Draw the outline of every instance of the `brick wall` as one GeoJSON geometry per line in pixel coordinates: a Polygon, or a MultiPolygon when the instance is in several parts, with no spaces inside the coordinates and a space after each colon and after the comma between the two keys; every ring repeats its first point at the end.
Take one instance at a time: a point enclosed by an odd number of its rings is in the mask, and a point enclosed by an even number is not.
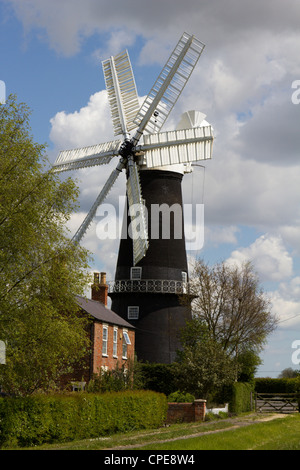
{"type": "Polygon", "coordinates": [[[135,338],[134,331],[129,329],[123,328],[120,326],[107,324],[99,322],[94,322],[94,332],[93,355],[93,374],[98,374],[103,368],[104,370],[111,369],[115,369],[116,365],[121,366],[129,360],[134,360],[134,342],[135,338]],[[127,345],[127,359],[123,355],[124,332],[127,332],[130,340],[131,344],[127,345]],[[106,343],[106,352],[103,343],[103,330],[106,329],[107,340],[106,343]],[[114,351],[114,330],[115,332],[116,346],[116,351],[114,351]]]}
{"type": "Polygon", "coordinates": [[[206,400],[199,399],[194,401],[193,403],[168,403],[167,422],[169,424],[181,422],[187,422],[204,421],[205,419],[206,404],[206,400]]]}

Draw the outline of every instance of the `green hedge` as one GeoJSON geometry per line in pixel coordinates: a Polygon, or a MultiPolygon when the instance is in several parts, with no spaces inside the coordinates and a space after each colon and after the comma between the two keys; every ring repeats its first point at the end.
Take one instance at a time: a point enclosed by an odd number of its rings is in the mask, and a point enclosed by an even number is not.
{"type": "Polygon", "coordinates": [[[300,392],[300,378],[299,377],[295,378],[255,378],[255,391],[259,393],[289,393],[300,392]]]}
{"type": "Polygon", "coordinates": [[[251,392],[254,392],[254,385],[250,382],[236,382],[224,387],[213,399],[219,403],[229,403],[229,412],[237,414],[245,412],[252,411],[254,406],[254,398],[251,402],[251,392]]]}
{"type": "Polygon", "coordinates": [[[38,445],[45,443],[69,441],[77,439],[92,438],[107,435],[118,432],[124,432],[134,429],[153,428],[161,426],[165,420],[167,411],[167,401],[165,395],[149,391],[130,391],[99,394],[75,393],[71,395],[40,395],[16,398],[0,398],[0,447],[22,447],[38,445]]]}
{"type": "Polygon", "coordinates": [[[236,382],[231,386],[231,397],[229,401],[229,411],[237,414],[245,412],[252,411],[253,407],[253,401],[251,401],[251,394],[254,390],[254,386],[250,383],[236,382]]]}

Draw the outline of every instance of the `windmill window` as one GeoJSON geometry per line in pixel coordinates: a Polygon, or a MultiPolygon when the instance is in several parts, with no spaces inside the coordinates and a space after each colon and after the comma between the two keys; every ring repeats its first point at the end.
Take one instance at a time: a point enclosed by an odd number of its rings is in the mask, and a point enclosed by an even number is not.
{"type": "Polygon", "coordinates": [[[130,274],[130,279],[133,280],[141,280],[142,270],[142,268],[140,267],[131,267],[130,274]]]}
{"type": "Polygon", "coordinates": [[[139,306],[128,306],[128,310],[127,312],[129,321],[130,320],[135,320],[139,318],[139,306]]]}
{"type": "Polygon", "coordinates": [[[185,293],[187,292],[187,272],[182,271],[182,292],[185,293]]]}

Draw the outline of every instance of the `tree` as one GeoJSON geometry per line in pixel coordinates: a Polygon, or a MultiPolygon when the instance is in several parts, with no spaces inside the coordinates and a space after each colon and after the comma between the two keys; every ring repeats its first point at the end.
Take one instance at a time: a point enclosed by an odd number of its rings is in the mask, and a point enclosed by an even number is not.
{"type": "Polygon", "coordinates": [[[295,378],[299,376],[300,375],[300,371],[299,370],[295,370],[290,367],[288,368],[286,368],[283,370],[281,372],[278,376],[278,378],[295,378]]]}
{"type": "Polygon", "coordinates": [[[225,385],[230,384],[235,381],[237,373],[237,366],[236,361],[229,356],[219,343],[212,338],[206,324],[198,318],[193,318],[182,331],[181,338],[182,350],[178,351],[178,357],[176,363],[174,364],[178,388],[182,391],[188,392],[199,398],[207,399],[212,392],[215,393],[225,385]]]}
{"type": "Polygon", "coordinates": [[[83,294],[87,282],[88,254],[86,250],[73,244],[67,235],[65,225],[75,207],[78,191],[74,182],[69,178],[63,182],[52,172],[45,154],[45,146],[35,143],[30,135],[29,117],[31,113],[25,104],[18,104],[14,96],[10,96],[4,105],[0,105],[0,339],[6,343],[6,366],[0,366],[0,383],[7,392],[17,394],[29,394],[40,388],[46,389],[64,373],[69,371],[72,364],[79,360],[88,346],[84,329],[86,325],[84,318],[77,315],[78,308],[73,294],[83,294]]]}
{"type": "Polygon", "coordinates": [[[251,382],[254,380],[256,372],[258,367],[262,362],[258,354],[251,350],[244,350],[237,356],[238,372],[238,381],[243,382],[251,382]]]}
{"type": "Polygon", "coordinates": [[[262,348],[268,335],[275,330],[277,321],[271,310],[269,301],[260,287],[258,278],[250,262],[245,262],[241,268],[229,265],[223,262],[210,267],[202,260],[198,260],[195,264],[191,280],[190,294],[192,299],[192,315],[205,323],[212,338],[231,356],[238,356],[245,351],[251,351],[257,354],[262,348]]]}

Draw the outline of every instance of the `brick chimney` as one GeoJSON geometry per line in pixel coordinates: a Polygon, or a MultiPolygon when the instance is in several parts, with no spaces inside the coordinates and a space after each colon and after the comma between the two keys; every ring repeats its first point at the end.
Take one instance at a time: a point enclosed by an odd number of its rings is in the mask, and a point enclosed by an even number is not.
{"type": "Polygon", "coordinates": [[[107,302],[108,286],[106,282],[106,273],[102,272],[100,273],[101,275],[100,282],[99,279],[99,273],[95,272],[94,272],[94,282],[91,287],[91,296],[92,300],[100,301],[101,302],[106,306],[107,306],[107,302]]]}

